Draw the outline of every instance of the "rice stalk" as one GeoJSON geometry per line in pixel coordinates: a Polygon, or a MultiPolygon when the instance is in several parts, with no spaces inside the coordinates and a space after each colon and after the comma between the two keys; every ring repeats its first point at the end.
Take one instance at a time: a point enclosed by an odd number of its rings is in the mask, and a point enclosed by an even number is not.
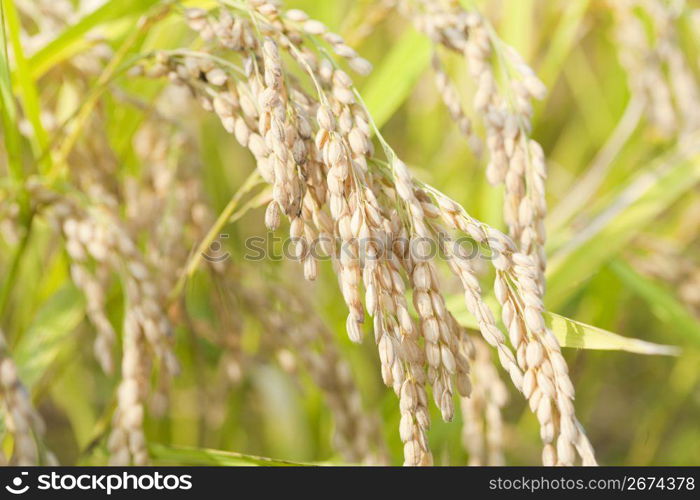
{"type": "MultiPolygon", "coordinates": [[[[309,248],[318,236],[325,240],[323,251],[331,256],[348,309],[347,331],[351,341],[360,342],[365,312],[372,316],[385,384],[393,388],[399,397],[402,417],[400,429],[406,465],[424,465],[433,463],[426,433],[429,426],[426,385],[431,387],[436,404],[447,421],[453,417],[453,386],[464,396],[469,395],[469,363],[459,347],[465,333],[447,311],[433,259],[421,257],[440,238],[452,270],[464,285],[467,308],[476,316],[484,339],[498,350],[499,359],[541,422],[545,464],[570,465],[579,457],[586,464],[595,463],[592,450],[574,414],[572,385],[557,340],[542,321],[543,259],[534,242],[542,240],[532,225],[532,210],[524,209],[527,228],[512,219],[510,227],[520,244],[519,249],[510,238],[468,216],[462,207],[431,187],[420,184],[376,130],[348,74],[341,70],[324,43],[352,68],[365,72],[369,65],[325,26],[300,11],[282,11],[276,3],[260,1],[245,3],[227,1],[215,10],[189,9],[186,13],[187,22],[205,42],[205,49],[197,53],[160,52],[144,70],[151,77],[165,76],[188,89],[204,108],[217,114],[223,125],[254,156],[261,176],[273,187],[273,199],[264,216],[269,229],[277,229],[281,214],[290,220],[290,237],[297,242],[295,259],[301,261],[306,279],[315,279],[318,265],[309,248]],[[483,301],[480,285],[471,263],[454,248],[451,232],[466,234],[495,253],[496,293],[516,356],[511,352],[493,314],[483,301]],[[412,289],[418,324],[409,315],[405,297],[407,287],[412,289]],[[375,154],[370,133],[377,134],[387,161],[375,154]],[[299,73],[309,80],[314,92],[310,93],[300,84],[299,73]],[[238,63],[222,59],[219,53],[238,54],[238,63]],[[280,53],[285,52],[298,71],[291,71],[280,53]]],[[[516,169],[513,179],[534,181],[539,195],[526,196],[523,189],[511,190],[510,200],[528,207],[536,196],[539,215],[543,215],[543,155],[538,145],[521,133],[519,121],[530,115],[525,99],[542,93],[539,83],[514,52],[507,54],[524,79],[520,84],[520,114],[490,122],[502,143],[496,150],[506,159],[520,154],[523,170],[516,169]],[[534,177],[525,171],[526,157],[534,167],[534,177]]],[[[482,49],[489,39],[489,29],[480,25],[480,17],[467,16],[464,22],[480,36],[482,49]]],[[[500,99],[492,87],[484,104],[500,112],[500,99]]],[[[456,46],[456,39],[446,39],[448,45],[456,46]]]]}

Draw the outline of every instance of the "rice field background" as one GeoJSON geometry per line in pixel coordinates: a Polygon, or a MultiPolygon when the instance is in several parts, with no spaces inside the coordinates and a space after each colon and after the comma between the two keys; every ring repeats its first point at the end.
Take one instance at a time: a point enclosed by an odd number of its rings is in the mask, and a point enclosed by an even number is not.
{"type": "Polygon", "coordinates": [[[482,1],[396,0],[175,1],[159,0],[3,0],[0,46],[0,381],[3,463],[230,465],[346,464],[539,465],[551,432],[558,463],[568,461],[560,437],[572,434],[578,462],[587,460],[586,435],[601,465],[698,465],[700,451],[700,2],[653,0],[504,0],[482,1]],[[372,226],[373,210],[414,239],[424,218],[432,236],[461,233],[479,249],[479,230],[510,234],[515,243],[504,251],[514,264],[505,270],[498,259],[479,259],[455,271],[444,257],[425,265],[407,260],[397,267],[390,304],[370,298],[372,268],[363,261],[355,301],[343,262],[300,256],[289,237],[342,233],[345,223],[330,201],[336,194],[355,215],[351,186],[368,198],[363,227],[372,226]],[[517,141],[528,151],[523,174],[529,217],[511,209],[517,141]],[[517,305],[527,340],[521,347],[501,312],[508,300],[517,305]],[[350,158],[350,179],[334,183],[342,162],[333,147],[335,136],[350,158]],[[486,306],[494,310],[493,329],[505,332],[504,341],[491,341],[481,312],[486,306]],[[513,369],[526,378],[519,391],[501,351],[513,349],[513,369]],[[263,132],[283,121],[281,153],[263,132]],[[566,361],[563,369],[543,338],[552,332],[566,361]],[[263,156],[293,167],[284,174],[267,172],[263,156]],[[430,336],[431,314],[443,321],[450,333],[430,336]],[[322,200],[315,210],[294,205],[310,192],[322,200]],[[493,75],[492,100],[482,104],[486,74],[493,75]],[[585,432],[566,426],[569,404],[585,432]],[[524,241],[540,215],[546,231],[524,241]],[[541,402],[553,370],[552,404],[541,402]],[[403,303],[415,337],[401,323],[403,303]],[[407,352],[413,344],[422,354],[414,364],[407,352]],[[532,280],[517,274],[532,261],[532,280]],[[539,247],[546,253],[546,270],[541,277],[539,247]],[[507,136],[511,110],[518,130],[507,136]],[[407,374],[391,373],[397,358],[407,374]],[[547,180],[536,164],[541,150],[547,180]],[[469,214],[452,211],[451,198],[469,214]],[[513,297],[503,299],[498,279],[513,297]],[[378,328],[380,313],[393,320],[378,328]],[[576,395],[568,391],[566,367],[576,395]]]}

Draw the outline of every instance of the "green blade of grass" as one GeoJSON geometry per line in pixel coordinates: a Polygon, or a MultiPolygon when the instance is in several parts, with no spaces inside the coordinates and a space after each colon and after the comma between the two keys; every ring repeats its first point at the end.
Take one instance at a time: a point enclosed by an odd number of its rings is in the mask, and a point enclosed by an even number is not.
{"type": "Polygon", "coordinates": [[[95,27],[114,21],[121,20],[126,17],[135,18],[156,4],[160,0],[111,0],[85,16],[76,23],[69,26],[52,41],[41,49],[28,60],[34,78],[39,78],[57,64],[84,50],[91,43],[84,36],[95,27]]]}
{"type": "Polygon", "coordinates": [[[548,232],[553,229],[555,233],[591,200],[609,173],[617,157],[636,129],[644,113],[644,103],[642,99],[634,97],[630,99],[624,112],[603,146],[598,152],[583,175],[579,177],[566,195],[551,210],[547,220],[548,232]]]}
{"type": "Polygon", "coordinates": [[[615,260],[609,265],[614,272],[628,288],[645,300],[653,314],[661,321],[671,327],[671,331],[682,334],[693,342],[700,343],[700,323],[676,298],[672,293],[659,283],[640,274],[622,260],[615,260]]]}
{"type": "Polygon", "coordinates": [[[650,222],[700,181],[700,156],[696,153],[685,158],[663,163],[659,166],[641,173],[619,192],[618,196],[596,217],[582,230],[577,231],[567,244],[550,258],[547,273],[547,303],[549,308],[556,309],[565,303],[585,281],[623,249],[635,235],[639,233],[650,222]]]}
{"type": "Polygon", "coordinates": [[[544,316],[547,327],[551,329],[563,347],[599,350],[608,350],[625,351],[638,354],[655,355],[680,355],[680,350],[677,346],[662,345],[634,338],[626,337],[547,311],[544,316]]]}
{"type": "Polygon", "coordinates": [[[8,158],[8,166],[10,173],[15,181],[20,182],[22,178],[21,145],[21,138],[19,134],[18,115],[13,95],[9,64],[9,56],[7,46],[7,39],[5,25],[5,6],[4,2],[0,2],[0,42],[2,45],[0,48],[0,116],[2,120],[3,130],[3,137],[8,158]]]}
{"type": "MultiPolygon", "coordinates": [[[[26,213],[26,218],[24,224],[24,232],[5,271],[5,278],[0,291],[0,318],[4,318],[9,305],[11,292],[15,286],[21,262],[30,239],[34,223],[34,211],[26,213]]],[[[21,190],[21,202],[25,211],[29,209],[29,200],[24,189],[21,190]]]]}
{"type": "MultiPolygon", "coordinates": [[[[657,344],[633,338],[625,337],[609,331],[550,312],[545,312],[544,317],[546,326],[554,333],[562,347],[582,349],[624,351],[638,354],[653,355],[676,355],[680,352],[677,347],[657,344]]],[[[461,295],[455,295],[447,298],[447,305],[459,323],[470,328],[478,329],[478,324],[475,319],[466,309],[461,295]]],[[[498,310],[495,298],[487,296],[486,301],[493,310],[498,310]]]]}
{"type": "MultiPolygon", "coordinates": [[[[240,217],[238,212],[242,199],[260,184],[262,180],[256,169],[248,177],[226,206],[200,243],[197,248],[190,256],[186,264],[183,268],[183,271],[170,294],[170,299],[174,300],[180,295],[188,279],[194,274],[209,246],[220,233],[223,227],[228,223],[235,221],[237,216],[240,217]]],[[[247,204],[243,205],[242,210],[245,212],[255,204],[254,200],[253,205],[247,204]]],[[[257,196],[251,200],[261,199],[257,196]]]]}
{"type": "Polygon", "coordinates": [[[589,0],[578,0],[571,2],[565,3],[566,6],[560,22],[549,40],[547,53],[538,71],[539,78],[548,86],[551,86],[555,81],[561,70],[564,65],[562,64],[573,47],[574,47],[581,23],[588,8],[589,0]]]}
{"type": "Polygon", "coordinates": [[[578,105],[578,111],[583,119],[584,129],[588,135],[597,143],[602,143],[609,134],[610,124],[614,123],[614,118],[610,110],[610,106],[604,91],[605,87],[593,68],[589,55],[582,49],[571,51],[568,57],[572,64],[563,70],[563,76],[578,105]]]}
{"type": "Polygon", "coordinates": [[[155,462],[160,464],[181,465],[218,466],[275,466],[279,467],[316,465],[307,463],[302,463],[244,454],[240,453],[202,448],[171,446],[153,443],[149,445],[150,453],[155,462]]]}
{"type": "Polygon", "coordinates": [[[381,63],[375,70],[364,86],[361,93],[364,101],[377,127],[383,126],[393,115],[410,94],[419,77],[427,67],[430,61],[431,45],[429,40],[417,32],[409,31],[397,42],[381,63]]]}
{"type": "Polygon", "coordinates": [[[520,0],[509,5],[509,9],[504,9],[502,21],[500,25],[500,35],[503,40],[517,50],[525,60],[529,61],[532,51],[532,45],[535,38],[533,35],[534,24],[531,22],[534,10],[534,0],[520,0]]]}
{"type": "Polygon", "coordinates": [[[48,155],[43,154],[47,151],[48,143],[48,137],[40,119],[41,108],[36,83],[31,73],[29,64],[25,57],[20,36],[21,28],[14,0],[3,2],[9,35],[9,40],[14,55],[15,75],[25,116],[33,128],[33,134],[30,141],[34,155],[38,160],[40,165],[46,170],[49,159],[48,155]]]}
{"type": "MultiPolygon", "coordinates": [[[[65,173],[67,169],[67,159],[72,149],[80,137],[101,95],[107,88],[112,79],[125,69],[122,65],[130,54],[139,46],[152,26],[161,20],[169,13],[173,2],[165,2],[162,6],[154,9],[152,13],[141,18],[136,29],[131,32],[121,44],[109,62],[96,80],[92,91],[85,99],[73,119],[72,128],[58,148],[55,157],[55,161],[49,174],[51,180],[65,173]]],[[[126,63],[127,69],[131,62],[126,63]]]]}
{"type": "Polygon", "coordinates": [[[30,388],[36,384],[50,367],[59,355],[67,340],[84,317],[85,313],[85,303],[84,298],[80,291],[71,284],[67,284],[57,292],[39,309],[33,322],[21,337],[14,350],[14,357],[19,369],[23,382],[30,388]]]}
{"type": "MultiPolygon", "coordinates": [[[[79,447],[83,448],[88,445],[92,436],[92,430],[97,422],[96,408],[91,405],[90,397],[94,382],[91,380],[94,374],[90,369],[91,365],[80,359],[76,359],[75,352],[78,348],[77,344],[79,340],[67,342],[58,363],[62,369],[52,370],[51,381],[51,385],[47,389],[54,404],[64,412],[68,420],[79,447]]],[[[37,392],[41,398],[41,389],[37,392]]]]}

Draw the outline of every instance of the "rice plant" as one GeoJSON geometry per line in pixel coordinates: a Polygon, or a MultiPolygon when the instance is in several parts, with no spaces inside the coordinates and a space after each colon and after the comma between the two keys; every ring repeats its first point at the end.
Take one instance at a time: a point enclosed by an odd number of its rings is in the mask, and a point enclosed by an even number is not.
{"type": "Polygon", "coordinates": [[[697,265],[700,108],[700,8],[691,2],[655,0],[545,2],[541,0],[375,0],[324,2],[305,0],[2,0],[0,244],[0,392],[2,403],[2,461],[7,464],[121,465],[192,464],[552,465],[698,464],[700,277],[697,265]]]}

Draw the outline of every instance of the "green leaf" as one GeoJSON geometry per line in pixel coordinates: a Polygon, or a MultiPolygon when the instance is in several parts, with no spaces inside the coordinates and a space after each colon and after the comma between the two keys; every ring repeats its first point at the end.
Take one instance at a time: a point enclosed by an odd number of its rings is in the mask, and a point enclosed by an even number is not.
{"type": "MultiPolygon", "coordinates": [[[[55,370],[60,372],[60,376],[51,378],[50,393],[53,404],[63,412],[70,424],[78,446],[82,449],[89,445],[90,441],[93,437],[92,433],[98,419],[92,397],[94,393],[94,371],[91,370],[92,366],[81,359],[75,360],[75,357],[65,351],[74,349],[75,342],[68,342],[57,363],[66,366],[61,370],[55,370]]],[[[56,372],[52,370],[52,374],[56,372]]]]}
{"type": "Polygon", "coordinates": [[[110,81],[124,68],[120,67],[127,57],[140,46],[149,30],[167,14],[172,6],[172,2],[164,2],[163,7],[148,17],[141,18],[137,25],[121,43],[109,62],[104,68],[93,85],[92,91],[88,93],[74,117],[72,129],[62,142],[55,155],[53,167],[49,174],[49,178],[54,179],[68,171],[68,157],[74,146],[81,136],[100,97],[108,88],[110,81]]]}
{"type": "Polygon", "coordinates": [[[638,273],[626,263],[620,260],[616,260],[609,266],[626,286],[646,301],[652,313],[662,322],[672,327],[671,331],[682,334],[693,341],[700,342],[700,322],[678,301],[674,295],[661,284],[638,273]]]}
{"type": "Polygon", "coordinates": [[[554,83],[564,64],[565,59],[575,45],[582,22],[589,5],[589,0],[577,0],[577,1],[565,3],[565,9],[555,31],[548,38],[547,51],[539,70],[538,74],[541,79],[548,87],[554,83]]]}
{"type": "Polygon", "coordinates": [[[33,322],[21,337],[14,351],[14,356],[24,383],[31,388],[43,375],[56,359],[68,339],[85,316],[85,302],[82,293],[71,284],[66,284],[47,300],[39,310],[33,322]]]}
{"type": "Polygon", "coordinates": [[[585,227],[572,236],[566,245],[553,255],[549,260],[547,272],[547,307],[556,309],[565,303],[581,285],[599,269],[613,258],[640,232],[654,219],[700,181],[700,157],[695,154],[686,159],[671,159],[652,169],[643,171],[621,190],[615,199],[585,227]]]}
{"type": "Polygon", "coordinates": [[[2,120],[3,132],[3,136],[8,157],[8,165],[10,172],[15,180],[19,182],[22,177],[21,148],[21,138],[19,132],[18,119],[18,115],[13,95],[9,64],[9,58],[5,25],[5,5],[3,1],[0,6],[0,117],[2,120]]]}
{"type": "Polygon", "coordinates": [[[294,462],[232,452],[202,448],[171,446],[159,444],[150,444],[149,448],[151,456],[157,464],[184,465],[211,466],[276,466],[280,467],[293,466],[308,466],[316,464],[294,462]]]}
{"type": "Polygon", "coordinates": [[[534,0],[520,0],[509,5],[509,9],[504,9],[502,21],[499,26],[500,38],[517,50],[520,55],[527,61],[531,60],[531,55],[533,42],[536,38],[533,34],[533,30],[536,25],[532,22],[534,10],[534,0]]]}
{"type": "Polygon", "coordinates": [[[409,31],[396,43],[370,77],[363,87],[361,94],[366,105],[378,128],[383,126],[393,115],[410,94],[419,77],[429,64],[431,51],[431,43],[426,37],[414,31],[409,31]]]}
{"type": "MultiPolygon", "coordinates": [[[[656,355],[677,355],[681,351],[676,347],[657,344],[633,338],[625,337],[603,329],[593,326],[550,312],[544,312],[545,325],[554,333],[562,347],[583,349],[602,350],[620,350],[639,354],[656,355]]],[[[470,328],[478,329],[478,325],[475,319],[465,308],[461,294],[448,297],[446,304],[459,323],[470,328]]],[[[499,309],[494,297],[487,297],[485,301],[494,310],[499,309]]]]}
{"type": "Polygon", "coordinates": [[[69,58],[83,50],[90,45],[90,41],[86,39],[85,35],[97,26],[116,21],[123,21],[125,17],[132,18],[142,13],[155,4],[160,0],[111,0],[85,16],[77,22],[69,26],[59,35],[30,58],[29,62],[34,78],[39,78],[55,65],[69,58]]]}
{"type": "Polygon", "coordinates": [[[563,347],[599,350],[616,350],[649,355],[679,355],[680,351],[679,347],[657,344],[638,339],[626,337],[577,321],[547,311],[544,315],[546,326],[551,329],[563,347]]]}
{"type": "Polygon", "coordinates": [[[15,75],[20,94],[25,115],[32,127],[33,131],[31,142],[35,157],[39,159],[41,164],[46,165],[49,157],[44,154],[48,147],[48,137],[41,122],[39,97],[35,81],[31,73],[29,64],[25,57],[22,45],[20,21],[13,0],[4,2],[5,13],[9,34],[9,40],[12,46],[15,66],[15,75]]]}

